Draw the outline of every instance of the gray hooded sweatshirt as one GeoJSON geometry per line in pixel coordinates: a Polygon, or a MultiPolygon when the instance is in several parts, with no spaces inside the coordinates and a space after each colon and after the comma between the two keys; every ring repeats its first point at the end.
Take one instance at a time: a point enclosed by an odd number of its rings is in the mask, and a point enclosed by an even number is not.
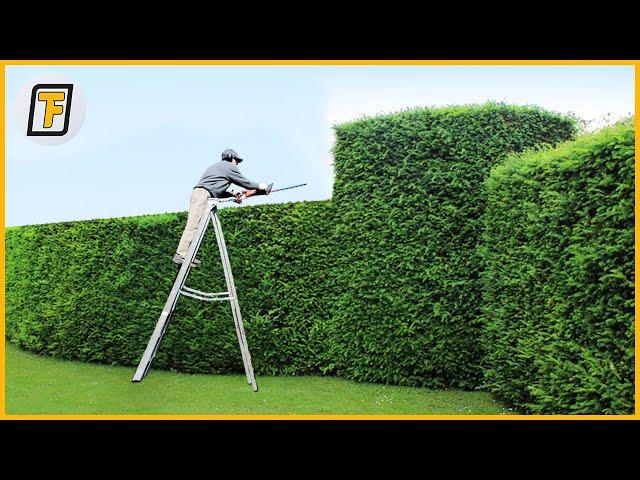
{"type": "Polygon", "coordinates": [[[230,192],[227,192],[227,188],[233,183],[246,189],[253,190],[258,189],[259,183],[250,181],[240,173],[239,168],[228,161],[221,161],[207,168],[197,184],[194,188],[199,187],[206,188],[214,198],[221,198],[233,196],[230,192]]]}

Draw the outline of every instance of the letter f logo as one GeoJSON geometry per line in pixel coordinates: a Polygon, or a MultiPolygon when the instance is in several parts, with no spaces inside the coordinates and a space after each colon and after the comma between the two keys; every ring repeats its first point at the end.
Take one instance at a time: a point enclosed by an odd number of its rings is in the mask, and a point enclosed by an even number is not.
{"type": "Polygon", "coordinates": [[[67,133],[69,124],[73,86],[72,84],[38,84],[33,87],[32,92],[29,117],[29,121],[27,131],[27,136],[62,136],[67,133]]]}
{"type": "Polygon", "coordinates": [[[63,106],[55,103],[57,101],[64,101],[65,97],[65,92],[39,92],[37,100],[46,102],[44,116],[44,121],[43,128],[51,128],[53,124],[53,116],[62,114],[64,110],[63,106]]]}

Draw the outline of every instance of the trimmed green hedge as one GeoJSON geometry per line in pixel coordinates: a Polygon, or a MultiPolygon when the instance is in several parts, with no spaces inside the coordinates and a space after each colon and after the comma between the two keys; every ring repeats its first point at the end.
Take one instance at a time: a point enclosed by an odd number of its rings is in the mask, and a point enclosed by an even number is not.
{"type": "Polygon", "coordinates": [[[334,240],[336,247],[335,284],[338,290],[330,326],[330,363],[327,370],[352,379],[420,386],[474,388],[480,383],[481,290],[478,280],[482,265],[476,249],[482,228],[481,217],[485,204],[482,183],[492,166],[503,159],[506,154],[544,143],[554,143],[571,138],[575,131],[574,120],[536,108],[489,104],[435,109],[419,109],[361,120],[336,126],[334,203],[336,226],[334,240]]]}
{"type": "MultiPolygon", "coordinates": [[[[257,373],[332,373],[359,380],[440,387],[476,388],[481,378],[481,303],[479,242],[485,201],[482,183],[490,168],[510,152],[570,138],[575,132],[575,121],[537,108],[491,105],[412,110],[358,121],[336,127],[334,200],[228,209],[220,212],[257,373]]],[[[133,365],[138,362],[177,272],[170,260],[184,225],[186,213],[20,227],[7,230],[7,331],[11,340],[31,350],[66,358],[133,365]]],[[[242,367],[228,305],[181,298],[153,368],[174,368],[189,372],[239,372],[242,367]]],[[[203,290],[222,290],[223,282],[214,239],[209,236],[200,257],[205,264],[194,270],[188,285],[203,290]]]]}
{"type": "Polygon", "coordinates": [[[556,149],[514,156],[493,169],[486,182],[488,205],[484,216],[483,253],[487,266],[483,274],[485,331],[482,339],[486,349],[485,366],[486,387],[524,412],[585,414],[604,413],[634,413],[634,132],[632,125],[620,125],[560,146],[556,149]]]}
{"type": "MultiPolygon", "coordinates": [[[[7,261],[6,268],[7,333],[12,341],[27,349],[63,358],[127,365],[137,364],[164,304],[177,270],[171,259],[186,220],[186,213],[61,223],[13,228],[6,232],[7,261]]],[[[331,202],[304,202],[241,208],[222,209],[220,213],[255,367],[258,373],[304,374],[318,372],[325,349],[324,326],[330,289],[331,248],[325,232],[332,226],[331,202]]],[[[242,364],[228,303],[203,302],[182,296],[154,363],[154,368],[173,368],[188,372],[241,372],[242,364]]],[[[225,287],[213,229],[209,229],[199,256],[203,264],[191,272],[187,285],[206,291],[224,291],[225,287]]]]}

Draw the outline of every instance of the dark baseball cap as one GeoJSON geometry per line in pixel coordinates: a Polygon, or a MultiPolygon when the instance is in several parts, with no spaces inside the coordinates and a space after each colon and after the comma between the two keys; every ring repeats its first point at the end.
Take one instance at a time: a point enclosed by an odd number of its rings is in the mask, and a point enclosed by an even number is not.
{"type": "Polygon", "coordinates": [[[222,160],[230,161],[234,159],[239,163],[243,161],[243,159],[239,156],[235,150],[228,148],[223,151],[221,156],[222,160]]]}

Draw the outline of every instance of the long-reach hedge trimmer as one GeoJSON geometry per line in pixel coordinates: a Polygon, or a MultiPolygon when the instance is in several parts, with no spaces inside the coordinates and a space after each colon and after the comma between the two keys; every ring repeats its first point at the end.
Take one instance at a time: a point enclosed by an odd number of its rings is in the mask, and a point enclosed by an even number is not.
{"type": "Polygon", "coordinates": [[[263,190],[247,190],[240,192],[234,193],[236,203],[241,203],[241,201],[252,196],[261,195],[268,195],[271,193],[302,187],[307,185],[307,183],[300,184],[281,188],[273,189],[273,182],[267,186],[267,189],[263,190]]]}

